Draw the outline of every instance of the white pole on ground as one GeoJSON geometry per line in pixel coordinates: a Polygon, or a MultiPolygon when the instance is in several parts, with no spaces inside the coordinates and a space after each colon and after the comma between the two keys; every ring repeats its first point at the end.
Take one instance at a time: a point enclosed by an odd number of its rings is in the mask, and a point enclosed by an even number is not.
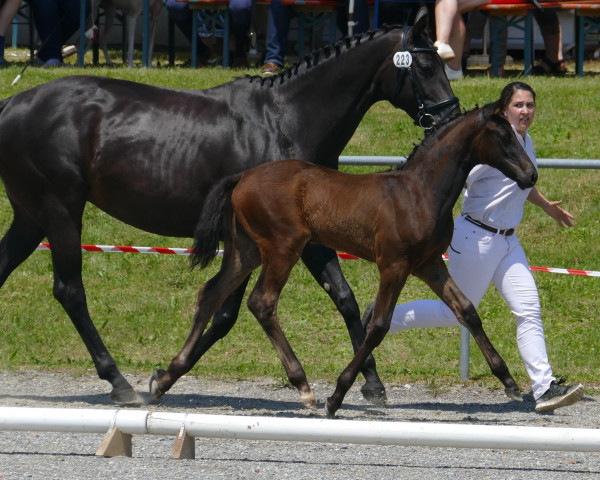
{"type": "Polygon", "coordinates": [[[0,431],[44,431],[101,433],[116,427],[125,434],[145,434],[177,436],[184,428],[188,437],[221,438],[259,440],[414,446],[497,449],[600,452],[600,429],[531,427],[525,426],[502,426],[426,423],[360,421],[327,419],[213,415],[166,412],[152,412],[141,410],[66,409],[0,407],[0,431]]]}

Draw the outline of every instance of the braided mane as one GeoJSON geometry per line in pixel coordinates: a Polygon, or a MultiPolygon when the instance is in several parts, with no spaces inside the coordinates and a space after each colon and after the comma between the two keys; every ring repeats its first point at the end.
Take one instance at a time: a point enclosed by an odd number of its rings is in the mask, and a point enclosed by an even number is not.
{"type": "Polygon", "coordinates": [[[377,37],[384,35],[392,31],[404,27],[400,25],[391,25],[389,26],[384,24],[380,28],[340,39],[331,45],[327,45],[319,49],[315,49],[312,53],[307,54],[292,65],[273,76],[265,77],[258,75],[246,75],[246,79],[251,83],[256,83],[262,86],[266,85],[270,87],[276,84],[281,84],[307,72],[312,68],[323,62],[337,58],[345,52],[358,46],[365,40],[370,41],[377,37]]]}

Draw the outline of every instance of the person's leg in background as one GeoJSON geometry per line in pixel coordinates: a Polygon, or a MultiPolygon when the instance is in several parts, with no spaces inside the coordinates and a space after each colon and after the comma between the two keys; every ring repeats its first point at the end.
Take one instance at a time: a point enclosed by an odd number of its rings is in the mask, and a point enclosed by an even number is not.
{"type": "Polygon", "coordinates": [[[232,30],[234,41],[233,67],[244,67],[248,65],[246,54],[248,49],[249,39],[249,32],[251,21],[251,14],[252,0],[230,0],[229,4],[232,30]]]}
{"type": "Polygon", "coordinates": [[[292,13],[290,7],[282,5],[280,0],[272,0],[269,9],[267,30],[265,62],[261,69],[263,75],[273,75],[283,68],[284,64],[284,57],[287,49],[289,29],[292,13]]]}
{"type": "MultiPolygon", "coordinates": [[[[32,9],[35,26],[41,41],[41,45],[36,55],[36,61],[39,66],[59,66],[63,65],[62,54],[62,47],[67,40],[80,29],[80,0],[30,0],[29,2],[32,9]]],[[[86,7],[88,14],[90,7],[89,2],[86,2],[86,7]]]]}
{"type": "Polygon", "coordinates": [[[545,51],[545,57],[532,69],[532,73],[536,75],[562,75],[567,72],[564,61],[562,49],[562,31],[556,10],[550,9],[541,10],[535,9],[534,15],[539,27],[544,41],[545,51]]]}
{"type": "Polygon", "coordinates": [[[9,67],[10,63],[4,59],[5,44],[5,36],[9,26],[10,26],[21,4],[21,0],[6,0],[1,4],[0,11],[0,68],[9,67]]]}

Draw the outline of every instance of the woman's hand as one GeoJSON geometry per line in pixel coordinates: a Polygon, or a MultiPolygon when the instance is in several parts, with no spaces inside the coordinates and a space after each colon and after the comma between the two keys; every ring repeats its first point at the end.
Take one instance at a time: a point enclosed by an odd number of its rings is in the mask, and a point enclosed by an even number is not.
{"type": "Polygon", "coordinates": [[[536,187],[533,187],[527,199],[535,205],[540,207],[562,227],[574,227],[573,218],[574,218],[572,214],[560,207],[563,201],[550,201],[546,199],[536,187]]]}
{"type": "Polygon", "coordinates": [[[573,219],[573,215],[559,206],[563,201],[553,201],[548,203],[546,206],[542,207],[545,212],[551,217],[562,227],[574,227],[573,219]]]}

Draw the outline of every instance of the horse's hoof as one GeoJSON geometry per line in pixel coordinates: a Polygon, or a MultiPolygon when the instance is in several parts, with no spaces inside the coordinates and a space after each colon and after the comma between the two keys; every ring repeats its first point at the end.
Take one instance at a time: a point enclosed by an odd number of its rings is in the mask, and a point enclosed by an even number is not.
{"type": "Polygon", "coordinates": [[[112,390],[110,394],[110,398],[117,404],[121,406],[132,407],[138,407],[144,404],[142,399],[130,386],[129,388],[118,391],[112,390]]]}
{"type": "Polygon", "coordinates": [[[327,418],[333,419],[335,416],[337,409],[338,408],[334,408],[331,402],[331,397],[326,399],[325,410],[327,418]]]}
{"type": "Polygon", "coordinates": [[[159,369],[154,372],[149,381],[149,390],[150,396],[152,400],[156,400],[162,396],[165,392],[160,389],[158,385],[158,379],[166,373],[163,369],[159,369]]]}
{"type": "Polygon", "coordinates": [[[521,393],[518,388],[519,387],[507,387],[505,390],[506,395],[512,400],[514,401],[523,402],[523,398],[521,393]]]}
{"type": "Polygon", "coordinates": [[[360,389],[364,399],[377,406],[382,407],[386,406],[387,399],[386,392],[384,387],[368,388],[366,384],[360,389]]]}
{"type": "Polygon", "coordinates": [[[300,395],[300,400],[304,407],[310,409],[314,410],[317,408],[317,404],[316,400],[312,391],[308,393],[304,393],[300,395]]]}

